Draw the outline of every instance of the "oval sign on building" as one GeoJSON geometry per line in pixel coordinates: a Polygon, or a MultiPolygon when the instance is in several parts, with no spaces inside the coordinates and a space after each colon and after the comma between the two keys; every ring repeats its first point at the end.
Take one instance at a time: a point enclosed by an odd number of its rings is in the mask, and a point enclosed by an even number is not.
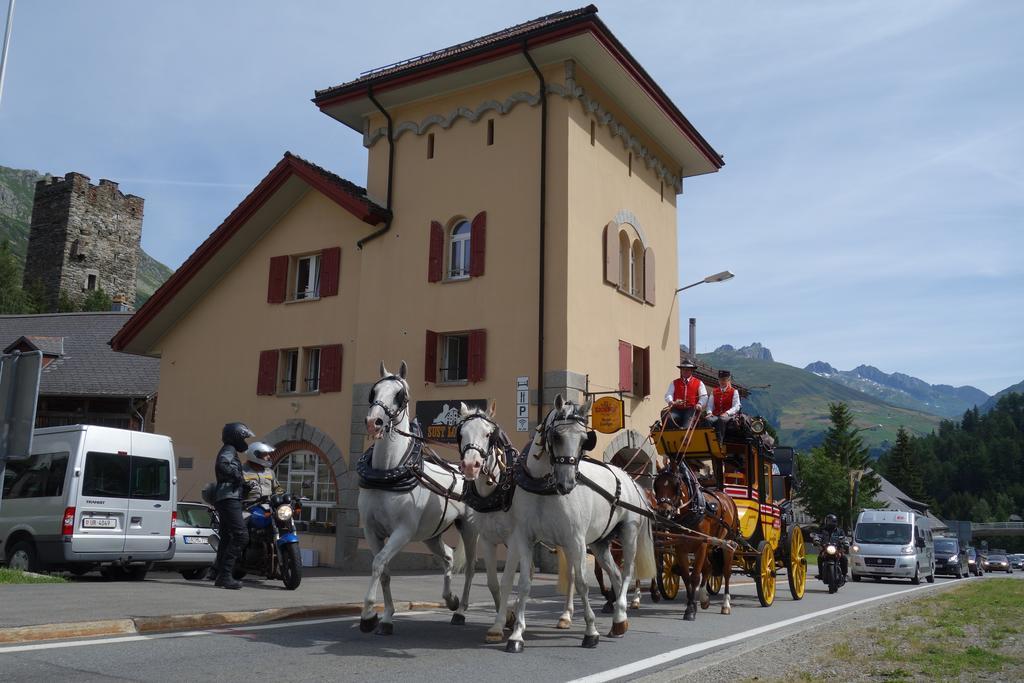
{"type": "Polygon", "coordinates": [[[594,430],[607,434],[615,433],[624,427],[624,402],[612,396],[605,396],[596,400],[591,409],[592,426],[594,430]]]}

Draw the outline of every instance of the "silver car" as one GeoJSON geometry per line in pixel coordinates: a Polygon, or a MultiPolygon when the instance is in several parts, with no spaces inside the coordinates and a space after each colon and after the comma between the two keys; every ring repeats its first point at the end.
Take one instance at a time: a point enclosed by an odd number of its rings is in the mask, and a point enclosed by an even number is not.
{"type": "Polygon", "coordinates": [[[201,580],[215,560],[216,552],[210,541],[210,536],[215,533],[211,527],[211,508],[204,503],[188,502],[177,502],[177,519],[175,527],[175,550],[173,558],[159,563],[158,568],[179,572],[186,580],[201,580]]]}

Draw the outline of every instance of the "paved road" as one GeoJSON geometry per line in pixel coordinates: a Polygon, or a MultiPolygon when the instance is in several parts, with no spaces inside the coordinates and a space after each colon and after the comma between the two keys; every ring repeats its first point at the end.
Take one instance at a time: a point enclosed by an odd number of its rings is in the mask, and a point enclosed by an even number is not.
{"type": "MultiPolygon", "coordinates": [[[[553,629],[559,608],[558,599],[550,595],[530,604],[525,653],[508,656],[501,646],[484,644],[484,635],[490,622],[482,595],[477,596],[466,627],[449,626],[450,614],[444,611],[407,613],[396,617],[393,637],[362,634],[353,618],[313,620],[234,629],[0,647],[0,667],[5,681],[74,679],[78,681],[135,680],[183,681],[188,680],[248,681],[259,680],[389,680],[419,681],[432,674],[451,680],[496,681],[568,681],[589,676],[591,681],[612,680],[659,672],[728,645],[732,637],[739,642],[803,630],[850,609],[867,608],[914,590],[921,594],[938,590],[955,582],[946,579],[912,588],[907,582],[849,583],[836,595],[829,596],[820,582],[810,580],[806,597],[798,603],[789,599],[783,574],[778,598],[771,608],[759,608],[752,584],[743,577],[733,591],[733,615],[719,615],[717,602],[695,622],[683,622],[679,603],[646,604],[631,616],[631,629],[623,640],[603,638],[596,650],[581,649],[582,623],[578,618],[570,632],[553,629]]],[[[599,614],[599,629],[605,634],[610,626],[610,617],[599,614]]],[[[400,577],[396,577],[396,593],[400,593],[400,577]]]]}

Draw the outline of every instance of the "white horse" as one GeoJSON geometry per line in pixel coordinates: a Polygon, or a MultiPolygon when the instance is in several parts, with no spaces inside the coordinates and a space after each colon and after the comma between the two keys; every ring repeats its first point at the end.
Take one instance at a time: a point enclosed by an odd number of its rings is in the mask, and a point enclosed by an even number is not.
{"type": "Polygon", "coordinates": [[[537,541],[560,547],[564,552],[583,606],[586,629],[581,646],[593,649],[599,640],[594,613],[590,606],[586,570],[586,550],[589,545],[594,551],[595,557],[612,581],[615,597],[611,637],[620,637],[628,630],[627,593],[622,587],[631,585],[634,573],[641,578],[650,578],[655,574],[652,529],[649,517],[621,506],[620,502],[639,510],[649,510],[645,497],[630,476],[619,468],[582,459],[585,452],[594,449],[597,436],[585,426],[591,402],[579,408],[558,394],[552,410],[538,427],[528,454],[524,455],[510,512],[513,522],[509,544],[510,556],[502,577],[500,603],[495,622],[486,636],[489,642],[501,642],[503,617],[509,596],[516,560],[519,564],[519,596],[514,627],[506,647],[506,652],[522,652],[526,602],[529,598],[531,550],[537,541]],[[618,538],[622,549],[622,573],[611,556],[610,540],[618,538]]]}
{"type": "MultiPolygon", "coordinates": [[[[409,405],[410,395],[406,378],[408,365],[403,361],[397,375],[390,374],[381,362],[380,378],[372,387],[369,398],[371,404],[366,416],[367,432],[374,440],[370,462],[373,471],[364,472],[361,465],[361,486],[358,503],[365,538],[373,555],[371,582],[364,601],[360,624],[361,631],[389,635],[393,633],[394,603],[390,587],[389,561],[409,542],[421,541],[442,561],[444,574],[443,597],[448,608],[453,611],[452,624],[464,624],[474,570],[477,533],[462,504],[430,490],[414,480],[405,467],[418,445],[410,435],[409,405]],[[454,560],[452,551],[441,539],[441,534],[454,524],[457,528],[466,559],[464,588],[461,600],[450,592],[454,560]],[[385,609],[381,620],[375,612],[377,583],[383,589],[385,609]]],[[[464,484],[463,478],[457,473],[430,463],[423,463],[422,473],[436,484],[436,488],[461,495],[464,484]]]]}
{"type": "MultiPolygon", "coordinates": [[[[488,586],[494,599],[496,612],[500,607],[500,597],[496,555],[499,544],[507,544],[511,534],[512,518],[506,506],[514,490],[510,444],[495,420],[495,406],[493,401],[488,410],[468,408],[464,402],[460,404],[458,435],[462,472],[467,482],[466,495],[473,493],[479,509],[472,517],[479,532],[479,547],[486,566],[488,586]]],[[[555,628],[566,629],[570,627],[573,614],[573,597],[571,583],[566,592],[565,608],[555,628]]],[[[514,616],[510,614],[505,624],[511,627],[514,616]]]]}

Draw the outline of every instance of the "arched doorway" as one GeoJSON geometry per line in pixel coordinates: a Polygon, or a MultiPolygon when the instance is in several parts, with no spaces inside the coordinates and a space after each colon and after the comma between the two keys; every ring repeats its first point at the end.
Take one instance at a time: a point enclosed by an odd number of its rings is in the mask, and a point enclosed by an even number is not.
{"type": "Polygon", "coordinates": [[[610,464],[621,468],[627,472],[642,488],[649,489],[653,488],[655,470],[647,453],[634,447],[625,447],[616,452],[610,460],[610,464]]]}
{"type": "Polygon", "coordinates": [[[289,441],[277,445],[273,456],[275,474],[281,486],[294,497],[305,498],[297,521],[305,523],[307,532],[335,534],[337,524],[338,493],[337,478],[327,457],[318,447],[308,441],[289,441]]]}

